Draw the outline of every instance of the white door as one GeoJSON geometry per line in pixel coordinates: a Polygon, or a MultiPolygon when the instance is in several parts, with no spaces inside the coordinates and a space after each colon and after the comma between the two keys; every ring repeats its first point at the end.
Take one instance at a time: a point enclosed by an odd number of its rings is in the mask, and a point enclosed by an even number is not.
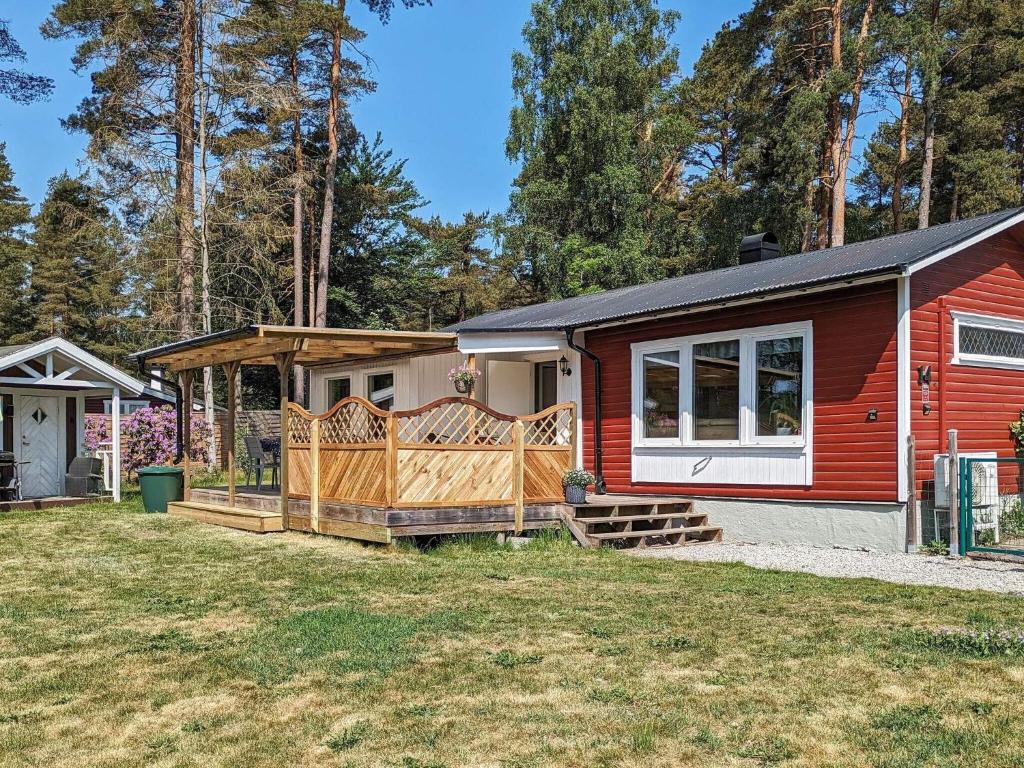
{"type": "Polygon", "coordinates": [[[60,492],[59,443],[61,436],[57,398],[23,395],[20,399],[21,461],[25,463],[20,466],[23,496],[28,497],[56,496],[60,492]]]}
{"type": "Polygon", "coordinates": [[[533,364],[529,362],[513,362],[489,360],[487,364],[487,405],[502,413],[512,415],[527,415],[533,413],[533,364]]]}

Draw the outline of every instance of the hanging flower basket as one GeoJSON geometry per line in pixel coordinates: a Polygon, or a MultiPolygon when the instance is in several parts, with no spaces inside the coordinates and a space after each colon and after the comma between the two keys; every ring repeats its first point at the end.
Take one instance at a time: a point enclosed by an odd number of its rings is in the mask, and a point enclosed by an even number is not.
{"type": "Polygon", "coordinates": [[[481,372],[464,364],[450,370],[448,376],[449,381],[453,384],[457,392],[461,394],[467,394],[472,393],[481,372]]]}

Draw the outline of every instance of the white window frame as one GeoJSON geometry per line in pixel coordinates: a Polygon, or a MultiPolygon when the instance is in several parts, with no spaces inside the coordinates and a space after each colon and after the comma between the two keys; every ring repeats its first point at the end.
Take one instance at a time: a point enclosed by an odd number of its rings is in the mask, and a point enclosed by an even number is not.
{"type": "MultiPolygon", "coordinates": [[[[129,399],[121,399],[120,406],[121,415],[125,416],[142,409],[151,407],[151,403],[147,400],[129,399]]],[[[104,399],[104,415],[112,415],[112,399],[104,399]]]]}
{"type": "Polygon", "coordinates": [[[813,428],[813,330],[811,320],[681,337],[632,344],[632,442],[635,447],[661,448],[743,448],[748,447],[789,449],[809,447],[813,428]],[[740,345],[739,439],[733,440],[694,440],[693,387],[693,347],[698,344],[738,340],[740,345]],[[756,436],[756,344],[760,341],[801,336],[803,343],[801,434],[789,436],[756,436]],[[644,384],[644,355],[668,351],[678,351],[680,376],[679,397],[680,430],[678,438],[649,438],[644,436],[643,414],[644,384]]]}
{"type": "Polygon", "coordinates": [[[381,369],[373,369],[366,372],[364,377],[365,393],[365,399],[376,406],[378,404],[372,399],[371,382],[371,377],[392,374],[391,398],[393,402],[391,410],[398,410],[398,404],[397,392],[398,382],[398,377],[396,368],[383,368],[381,369]]]}
{"type": "Polygon", "coordinates": [[[330,403],[331,391],[331,382],[339,380],[349,380],[349,386],[350,396],[355,395],[353,378],[350,372],[342,375],[334,375],[325,377],[324,382],[324,402],[325,406],[324,410],[333,407],[334,403],[330,403]]]}
{"type": "Polygon", "coordinates": [[[958,365],[1016,370],[1024,370],[1024,358],[1016,358],[975,354],[965,354],[960,352],[960,330],[963,325],[979,328],[1014,332],[1024,335],[1024,320],[1000,316],[954,311],[950,313],[953,320],[953,356],[952,363],[958,365]]]}

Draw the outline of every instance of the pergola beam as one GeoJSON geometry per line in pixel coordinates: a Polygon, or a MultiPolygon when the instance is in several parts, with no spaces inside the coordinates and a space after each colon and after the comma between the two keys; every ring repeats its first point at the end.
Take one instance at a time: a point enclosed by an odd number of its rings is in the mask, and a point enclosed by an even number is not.
{"type": "Polygon", "coordinates": [[[166,365],[176,372],[238,362],[250,365],[277,365],[279,355],[294,352],[294,363],[315,365],[369,358],[425,352],[452,350],[456,349],[456,335],[452,333],[383,331],[361,329],[299,328],[292,326],[263,326],[257,325],[166,345],[138,353],[134,356],[149,364],[166,365]]]}

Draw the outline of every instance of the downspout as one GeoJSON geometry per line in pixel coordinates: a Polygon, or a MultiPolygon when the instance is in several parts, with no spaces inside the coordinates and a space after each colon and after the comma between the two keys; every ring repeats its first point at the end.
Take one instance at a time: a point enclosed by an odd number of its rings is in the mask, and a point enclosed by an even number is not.
{"type": "Polygon", "coordinates": [[[566,328],[565,332],[568,347],[592,361],[594,368],[595,379],[594,384],[595,409],[594,432],[594,448],[595,492],[600,495],[607,494],[607,487],[603,474],[602,410],[601,367],[601,359],[590,351],[574,342],[575,328],[566,328]]]}
{"type": "Polygon", "coordinates": [[[145,379],[155,380],[172,388],[175,394],[176,427],[175,464],[181,463],[184,454],[183,439],[184,415],[182,387],[174,380],[145,370],[145,358],[141,357],[137,359],[139,375],[145,384],[145,379]]]}

